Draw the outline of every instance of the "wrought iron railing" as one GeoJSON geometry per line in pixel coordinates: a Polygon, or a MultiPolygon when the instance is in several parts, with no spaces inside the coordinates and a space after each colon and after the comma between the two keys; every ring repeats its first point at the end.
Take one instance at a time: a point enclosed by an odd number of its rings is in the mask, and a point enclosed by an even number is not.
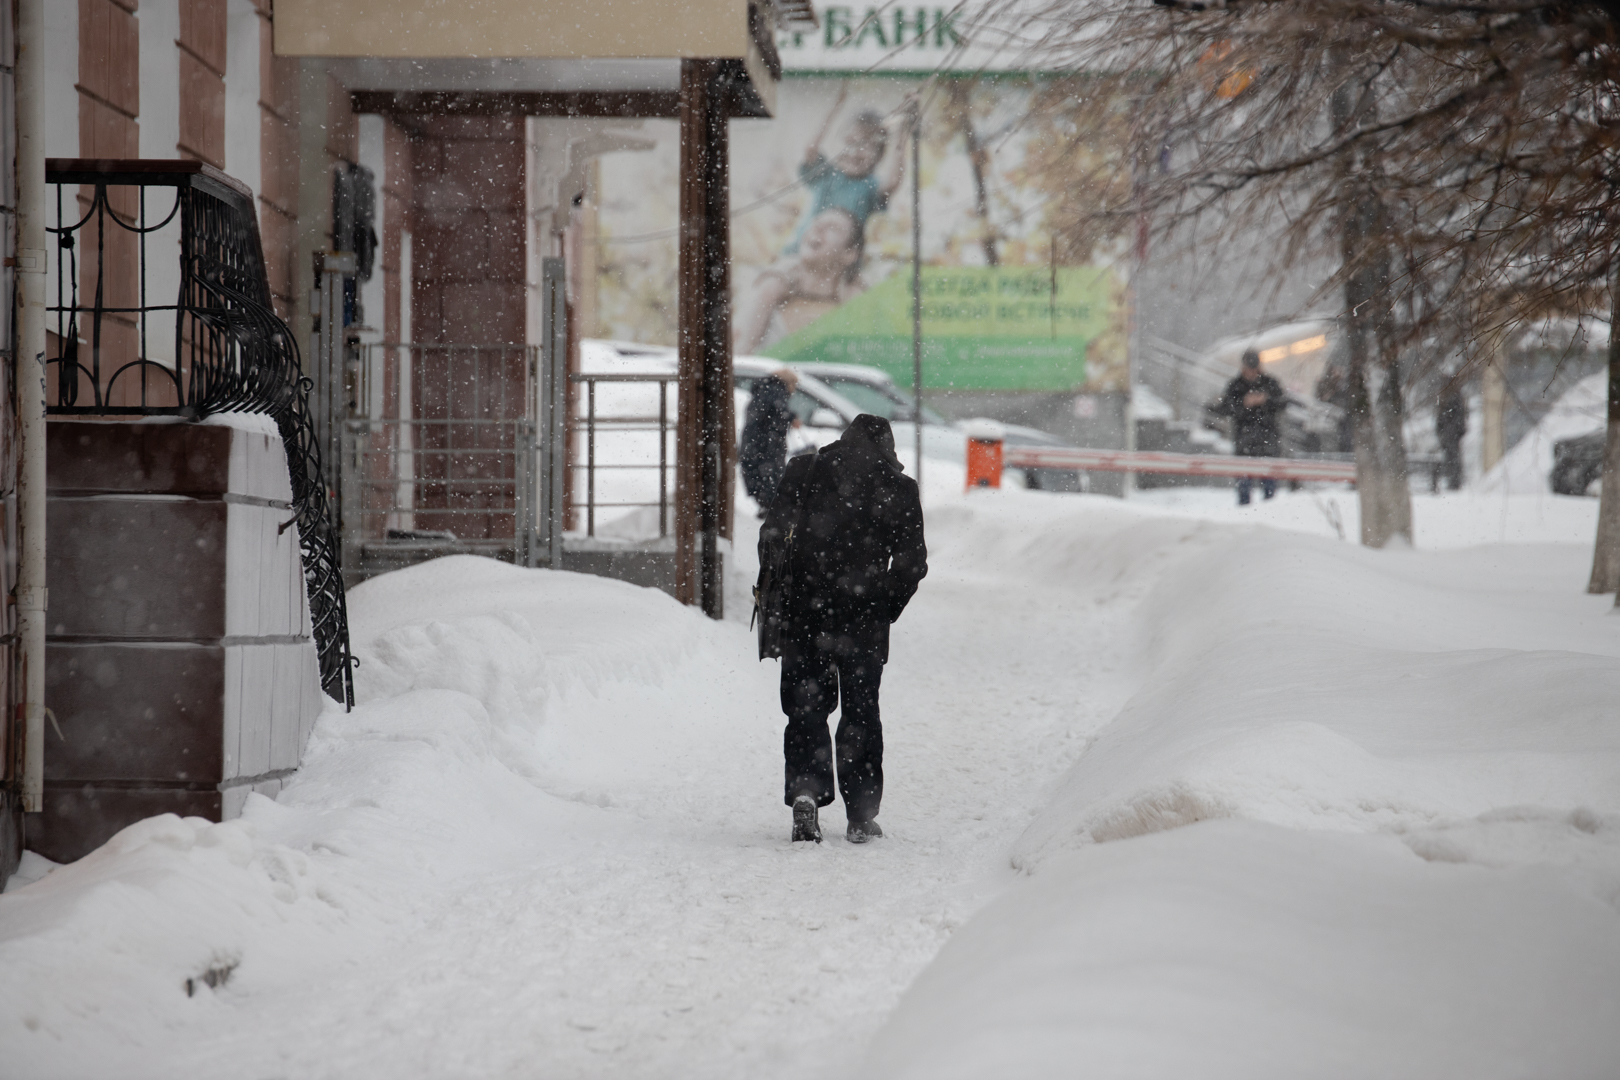
{"type": "Polygon", "coordinates": [[[324,691],[352,705],[352,671],[339,543],[308,406],[309,387],[292,332],[273,310],[252,192],[221,172],[198,162],[178,160],[48,160],[47,182],[56,186],[57,254],[47,374],[47,413],[62,415],[169,415],[197,419],[223,412],[265,413],[275,421],[285,446],[311,617],[324,691]],[[147,207],[152,189],[174,189],[173,203],[147,207]],[[148,260],[152,238],[179,257],[148,260]]]}

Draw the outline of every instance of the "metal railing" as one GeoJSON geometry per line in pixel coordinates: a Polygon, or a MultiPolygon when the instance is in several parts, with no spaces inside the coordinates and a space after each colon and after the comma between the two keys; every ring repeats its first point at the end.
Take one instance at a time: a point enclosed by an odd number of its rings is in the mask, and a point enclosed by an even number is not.
{"type": "Polygon", "coordinates": [[[299,355],[288,328],[273,312],[251,191],[202,163],[177,160],[88,161],[53,159],[47,163],[47,181],[56,187],[57,247],[54,314],[57,354],[46,361],[57,369],[50,413],[91,415],[176,415],[194,418],[225,411],[278,412],[296,408],[301,373],[299,355]],[[172,187],[175,199],[156,222],[148,219],[148,190],[172,187]],[[89,188],[88,207],[68,213],[66,186],[89,188]],[[159,236],[179,262],[149,259],[152,236],[159,236]],[[153,277],[177,291],[168,298],[150,296],[153,277]]]}
{"type": "MultiPolygon", "coordinates": [[[[1102,449],[1019,445],[1004,447],[1002,463],[1005,468],[1046,468],[1231,478],[1262,477],[1301,482],[1357,482],[1357,468],[1354,454],[1320,453],[1285,458],[1102,449]]],[[[1409,454],[1407,460],[1409,481],[1426,474],[1432,491],[1439,492],[1444,459],[1437,455],[1409,454]]]]}
{"type": "Polygon", "coordinates": [[[308,404],[309,380],[303,377],[298,349],[286,324],[273,311],[252,190],[208,165],[185,160],[49,160],[45,179],[56,188],[54,301],[46,307],[55,324],[47,360],[47,413],[55,415],[178,416],[193,419],[228,411],[268,414],[276,423],[285,448],[322,686],[330,696],[352,704],[352,673],[339,540],[333,523],[308,404]],[[148,214],[148,190],[174,188],[174,203],[158,217],[148,214]],[[158,259],[150,258],[151,238],[158,237],[158,259]]]}
{"type": "Polygon", "coordinates": [[[535,426],[532,416],[539,349],[523,345],[438,345],[380,343],[361,345],[355,384],[354,410],[345,430],[343,491],[345,544],[353,567],[391,568],[388,559],[412,548],[419,554],[466,552],[485,554],[527,564],[535,530],[535,426]]]}
{"type": "MultiPolygon", "coordinates": [[[[522,565],[555,564],[543,526],[542,479],[549,465],[541,452],[542,426],[535,417],[545,396],[542,347],[521,345],[430,345],[387,342],[361,345],[352,374],[352,409],[344,430],[342,483],[345,562],[356,579],[438,555],[461,552],[508,559],[522,565]]],[[[673,373],[559,374],[561,430],[550,433],[561,468],[557,495],[557,531],[635,539],[668,538],[673,528],[677,375],[673,373]],[[656,512],[656,521],[623,519],[638,509],[656,512]]]]}
{"type": "Polygon", "coordinates": [[[572,469],[583,473],[583,485],[575,477],[574,511],[582,516],[586,536],[596,537],[598,509],[657,509],[659,539],[670,535],[673,494],[675,416],[677,411],[672,388],[678,387],[679,375],[672,374],[574,374],[567,377],[570,384],[584,389],[579,407],[570,411],[569,432],[576,448],[572,469]],[[601,459],[599,436],[607,436],[612,448],[605,461],[601,459]],[[656,387],[656,404],[631,387],[656,387]],[[620,400],[604,404],[600,399],[610,393],[620,400]],[[600,488],[607,488],[608,499],[598,498],[600,488]],[[638,483],[650,469],[655,478],[638,483]],[[657,498],[651,499],[655,483],[657,498]]]}

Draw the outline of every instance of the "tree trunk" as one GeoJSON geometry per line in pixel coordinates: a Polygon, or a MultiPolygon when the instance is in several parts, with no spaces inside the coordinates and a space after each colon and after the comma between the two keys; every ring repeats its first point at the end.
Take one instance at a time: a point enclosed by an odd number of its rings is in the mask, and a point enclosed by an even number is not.
{"type": "MultiPolygon", "coordinates": [[[[1362,544],[1380,549],[1398,538],[1410,546],[1413,536],[1412,511],[1402,424],[1403,408],[1398,358],[1388,326],[1392,315],[1389,283],[1390,262],[1383,231],[1385,223],[1377,193],[1369,182],[1373,164],[1350,151],[1340,165],[1340,250],[1346,268],[1344,329],[1348,346],[1347,378],[1357,472],[1362,544]]],[[[1354,83],[1347,80],[1332,98],[1335,127],[1347,130],[1370,105],[1354,100],[1354,83]]]]}
{"type": "Polygon", "coordinates": [[[1611,324],[1608,354],[1607,425],[1598,522],[1592,571],[1587,591],[1593,594],[1613,593],[1620,589],[1620,328],[1615,324],[1620,318],[1620,276],[1611,287],[1611,324]]]}
{"type": "Polygon", "coordinates": [[[1382,548],[1398,538],[1409,546],[1414,538],[1407,458],[1402,431],[1404,414],[1398,367],[1389,356],[1367,372],[1366,393],[1370,407],[1354,428],[1362,544],[1382,548]]]}
{"type": "Polygon", "coordinates": [[[959,79],[949,81],[947,90],[957,125],[964,139],[974,190],[974,212],[980,224],[980,245],[988,266],[999,267],[999,255],[996,244],[996,236],[991,223],[986,174],[989,170],[989,151],[978,135],[973,124],[972,103],[972,81],[959,79]]]}
{"type": "Polygon", "coordinates": [[[1403,433],[1403,405],[1398,360],[1384,324],[1388,318],[1388,260],[1385,256],[1366,257],[1366,245],[1377,243],[1378,210],[1373,194],[1367,191],[1350,204],[1341,223],[1344,261],[1354,268],[1346,279],[1344,328],[1348,347],[1348,407],[1351,412],[1360,514],[1361,541],[1365,546],[1382,548],[1398,537],[1410,546],[1413,538],[1412,511],[1403,433]]]}

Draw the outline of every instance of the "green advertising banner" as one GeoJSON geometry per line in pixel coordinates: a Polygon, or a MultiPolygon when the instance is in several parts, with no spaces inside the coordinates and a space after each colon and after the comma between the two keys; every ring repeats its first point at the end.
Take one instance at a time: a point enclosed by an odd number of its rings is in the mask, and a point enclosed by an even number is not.
{"type": "MultiPolygon", "coordinates": [[[[924,296],[925,381],[936,390],[1048,393],[1122,391],[1126,383],[1126,299],[1110,263],[1118,251],[1059,240],[1115,194],[1072,191],[1078,152],[1090,163],[1117,151],[1106,145],[1070,146],[1069,98],[1047,100],[1045,81],[1005,72],[994,78],[933,80],[915,72],[875,75],[867,71],[892,49],[894,63],[935,69],[959,32],[955,5],[931,3],[925,8],[821,5],[823,32],[784,37],[783,49],[802,73],[781,83],[774,117],[733,120],[730,146],[732,340],[734,355],[875,365],[911,385],[911,266],[914,236],[920,241],[924,296]],[[982,144],[995,150],[976,158],[967,148],[982,144]]],[[[589,336],[670,345],[678,339],[677,195],[680,189],[678,125],[649,119],[635,129],[656,142],[655,150],[614,152],[601,158],[597,189],[581,204],[581,237],[594,214],[595,294],[580,301],[589,336]]]]}
{"type": "MultiPolygon", "coordinates": [[[[936,389],[1048,391],[1071,391],[1085,384],[1087,347],[1110,329],[1117,305],[1118,286],[1111,270],[1089,267],[1048,269],[923,266],[921,280],[925,387],[936,389]]],[[[881,368],[903,386],[912,382],[912,318],[911,273],[901,268],[872,287],[762,350],[763,354],[787,362],[831,362],[864,364],[881,368]]]]}

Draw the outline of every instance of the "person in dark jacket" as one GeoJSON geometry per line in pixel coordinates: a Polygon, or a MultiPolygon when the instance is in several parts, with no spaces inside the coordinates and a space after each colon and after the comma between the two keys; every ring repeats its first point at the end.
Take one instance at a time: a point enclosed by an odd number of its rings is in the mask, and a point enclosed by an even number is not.
{"type": "Polygon", "coordinates": [[[1458,490],[1462,486],[1463,474],[1461,444],[1468,428],[1468,405],[1459,385],[1460,377],[1452,376],[1442,389],[1437,401],[1435,419],[1436,433],[1442,449],[1442,473],[1450,490],[1458,490]]]}
{"type": "Polygon", "coordinates": [[[1353,453],[1354,419],[1350,406],[1348,374],[1344,365],[1328,362],[1313,391],[1318,401],[1334,406],[1339,410],[1340,417],[1337,426],[1335,451],[1344,454],[1353,453]]]}
{"type": "MultiPolygon", "coordinates": [[[[1234,448],[1237,456],[1276,457],[1281,455],[1281,442],[1278,418],[1286,404],[1286,393],[1279,381],[1261,371],[1258,353],[1251,348],[1243,353],[1241,374],[1229,383],[1217,411],[1232,418],[1234,448]]],[[[1238,504],[1250,504],[1253,477],[1240,477],[1237,483],[1238,504]]],[[[1265,500],[1273,498],[1276,492],[1276,480],[1271,477],[1261,478],[1265,500]]]]}
{"type": "Polygon", "coordinates": [[[888,655],[890,625],[899,618],[928,569],[918,484],[902,471],[888,420],[864,413],[853,420],[840,439],[814,454],[795,457],[787,466],[778,495],[760,530],[761,565],[766,566],[777,545],[785,545],[787,578],[782,635],[781,705],[788,719],[784,736],[785,801],[794,811],[793,840],[821,840],[818,811],[834,799],[834,744],[826,726],[834,706],[842,705],[836,738],[836,780],[848,817],[847,839],[858,844],[883,834],[876,821],[883,789],[883,746],[878,697],[881,678],[888,655]]]}
{"type": "Polygon", "coordinates": [[[758,503],[762,518],[773,501],[782,478],[787,456],[786,445],[787,432],[796,422],[788,404],[797,384],[797,375],[788,368],[754,381],[739,442],[738,459],[746,493],[758,503]]]}

